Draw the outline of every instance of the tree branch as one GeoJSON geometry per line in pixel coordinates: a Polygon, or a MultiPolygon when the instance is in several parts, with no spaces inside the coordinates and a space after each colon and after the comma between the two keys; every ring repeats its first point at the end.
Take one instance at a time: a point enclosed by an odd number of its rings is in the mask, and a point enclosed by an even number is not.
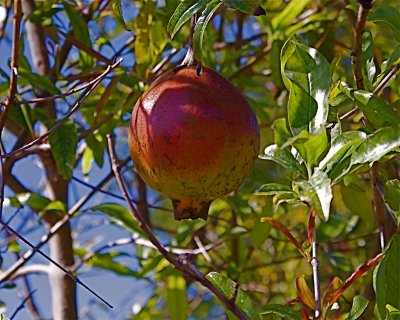
{"type": "Polygon", "coordinates": [[[240,319],[248,319],[248,317],[237,307],[235,303],[220,292],[197,268],[187,260],[183,261],[174,257],[157,239],[151,230],[130,200],[126,187],[121,175],[119,165],[115,153],[113,141],[111,135],[107,135],[110,158],[112,167],[119,186],[131,213],[138,223],[138,224],[150,241],[157,249],[162,256],[167,260],[178,270],[187,276],[200,283],[211,291],[225,306],[228,309],[240,319]]]}
{"type": "Polygon", "coordinates": [[[12,49],[12,57],[10,77],[10,81],[9,94],[5,106],[0,115],[0,137],[4,127],[8,114],[13,107],[17,86],[18,62],[19,53],[20,31],[21,26],[22,14],[21,0],[14,0],[14,27],[12,49]]]}

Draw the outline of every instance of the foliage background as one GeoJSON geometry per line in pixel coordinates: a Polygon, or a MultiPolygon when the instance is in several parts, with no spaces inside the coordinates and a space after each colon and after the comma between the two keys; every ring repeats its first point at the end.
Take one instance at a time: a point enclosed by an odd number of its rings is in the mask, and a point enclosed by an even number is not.
{"type": "MultiPolygon", "coordinates": [[[[128,159],[127,126],[133,104],[157,76],[177,65],[185,55],[189,34],[189,22],[171,40],[167,32],[167,24],[179,1],[122,1],[123,24],[111,1],[23,1],[23,18],[19,55],[17,101],[50,96],[79,87],[105,70],[104,66],[121,57],[125,58],[90,95],[64,125],[46,140],[22,155],[3,159],[5,191],[3,220],[34,244],[58,220],[106,176],[109,181],[81,207],[71,221],[71,229],[63,232],[72,236],[71,243],[61,242],[56,249],[46,246],[42,249],[53,257],[64,250],[71,250],[69,260],[61,262],[117,309],[111,310],[79,286],[77,298],[58,297],[48,283],[52,270],[34,267],[48,262],[36,256],[26,265],[35,266],[2,284],[1,297],[6,315],[10,317],[30,291],[37,290],[32,296],[33,303],[17,313],[19,319],[36,318],[34,308],[42,318],[69,318],[55,315],[56,301],[70,304],[77,300],[80,318],[153,319],[225,319],[225,312],[221,304],[205,289],[172,268],[148,242],[130,217],[112,175],[107,148],[106,134],[115,134],[118,158],[128,159]],[[33,25],[38,28],[36,41],[29,35],[33,25]],[[122,238],[128,243],[118,245],[122,238]],[[48,305],[52,298],[53,310],[48,305]]],[[[134,172],[134,164],[127,160],[122,170],[140,210],[164,245],[195,250],[202,244],[211,247],[207,254],[195,254],[194,263],[203,273],[218,272],[239,283],[259,310],[266,310],[267,303],[285,305],[303,292],[296,289],[296,277],[303,275],[312,289],[312,267],[283,234],[260,219],[269,216],[285,225],[301,244],[307,245],[308,205],[301,203],[276,205],[282,198],[254,192],[263,184],[276,183],[291,187],[293,181],[300,181],[299,175],[274,162],[260,159],[252,174],[238,191],[214,202],[208,221],[173,221],[169,200],[149,190],[134,172]]],[[[256,112],[261,130],[261,155],[266,146],[288,142],[291,136],[285,124],[289,95],[287,80],[281,74],[282,48],[287,39],[315,48],[325,57],[329,68],[318,80],[329,81],[325,94],[330,93],[328,123],[360,104],[335,85],[342,79],[354,91],[356,87],[353,74],[352,57],[354,42],[353,28],[359,6],[355,1],[303,0],[281,1],[259,1],[266,12],[266,16],[254,17],[222,5],[214,15],[205,32],[202,55],[204,64],[217,70],[232,82],[245,96],[256,112]]],[[[332,188],[333,198],[328,222],[317,221],[321,288],[325,289],[334,277],[344,280],[360,265],[379,252],[379,236],[373,204],[372,192],[367,163],[355,173],[349,174],[332,188]]],[[[394,66],[400,57],[399,5],[397,1],[377,1],[370,12],[363,40],[363,68],[366,90],[372,91],[388,63],[394,66]],[[374,15],[385,4],[397,9],[397,16],[373,19],[374,15]]],[[[3,153],[8,153],[24,145],[50,128],[70,110],[81,94],[77,93],[49,103],[18,104],[12,108],[2,135],[3,153]]],[[[381,94],[390,107],[389,116],[366,117],[375,127],[366,126],[361,112],[341,122],[343,132],[358,130],[371,134],[375,129],[398,126],[400,83],[394,76],[381,94]]],[[[9,96],[13,2],[7,1],[1,4],[9,16],[1,22],[0,97],[9,96]]],[[[354,296],[362,295],[373,301],[372,271],[351,286],[339,300],[339,310],[329,312],[331,318],[346,319],[354,296]]],[[[6,271],[29,248],[2,228],[2,271],[6,271]]],[[[380,162],[380,183],[384,187],[387,181],[399,179],[399,159],[394,153],[380,162]]],[[[399,184],[382,188],[384,197],[391,211],[398,210],[399,184]]],[[[313,63],[296,56],[289,67],[299,71],[313,63]]],[[[327,152],[332,133],[329,129],[325,149],[314,155],[316,165],[327,152]]],[[[385,227],[386,242],[397,226],[389,221],[385,227]]],[[[369,303],[363,318],[373,318],[374,303],[369,303]]],[[[290,308],[299,312],[302,307],[298,302],[290,308]]]]}

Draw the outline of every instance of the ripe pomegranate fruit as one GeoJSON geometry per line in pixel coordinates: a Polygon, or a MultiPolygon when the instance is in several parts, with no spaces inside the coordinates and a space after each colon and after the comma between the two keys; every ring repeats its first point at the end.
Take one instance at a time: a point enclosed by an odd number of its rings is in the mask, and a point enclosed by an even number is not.
{"type": "Polygon", "coordinates": [[[132,158],[139,174],[148,185],[158,192],[170,198],[173,204],[175,219],[198,218],[207,219],[209,206],[213,200],[238,188],[254,166],[259,150],[259,130],[256,118],[250,106],[238,91],[224,78],[212,69],[204,67],[202,74],[197,76],[196,67],[186,67],[177,71],[167,73],[152,84],[148,91],[143,94],[133,109],[129,132],[129,145],[132,158]]]}

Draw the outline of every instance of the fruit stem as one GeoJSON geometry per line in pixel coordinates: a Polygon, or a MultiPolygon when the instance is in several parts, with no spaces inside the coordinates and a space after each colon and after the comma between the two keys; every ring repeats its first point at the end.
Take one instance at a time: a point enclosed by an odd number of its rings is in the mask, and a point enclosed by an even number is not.
{"type": "Polygon", "coordinates": [[[198,13],[197,13],[192,16],[191,21],[190,33],[189,46],[188,50],[184,58],[184,59],[180,65],[174,69],[175,72],[180,70],[180,69],[192,66],[195,66],[196,68],[197,75],[199,76],[202,74],[203,68],[201,63],[196,60],[193,47],[193,36],[196,23],[198,19],[198,13]]]}

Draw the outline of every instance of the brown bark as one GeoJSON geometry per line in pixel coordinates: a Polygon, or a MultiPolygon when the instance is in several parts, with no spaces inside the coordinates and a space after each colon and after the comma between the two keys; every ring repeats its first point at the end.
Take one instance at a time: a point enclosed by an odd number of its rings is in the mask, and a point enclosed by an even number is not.
{"type": "MultiPolygon", "coordinates": [[[[55,266],[50,266],[49,277],[52,294],[52,308],[54,320],[70,320],[77,319],[76,292],[76,283],[55,266]]],[[[28,41],[33,63],[37,74],[51,78],[52,72],[50,69],[45,43],[45,39],[43,30],[40,25],[27,20],[25,26],[28,41]]],[[[49,241],[50,253],[50,257],[67,269],[74,264],[73,243],[70,224],[66,223],[49,241]]],[[[53,155],[48,151],[39,154],[47,175],[48,181],[46,188],[46,195],[52,200],[56,200],[68,203],[67,199],[68,189],[68,181],[64,180],[58,173],[53,155]]],[[[43,218],[49,229],[66,215],[62,212],[52,213],[45,214],[43,218]]],[[[31,0],[22,0],[22,11],[26,19],[35,8],[35,3],[31,0]]],[[[41,105],[48,113],[51,118],[55,117],[55,110],[53,101],[41,105]]],[[[46,96],[48,93],[39,91],[39,96],[46,96]]]]}

